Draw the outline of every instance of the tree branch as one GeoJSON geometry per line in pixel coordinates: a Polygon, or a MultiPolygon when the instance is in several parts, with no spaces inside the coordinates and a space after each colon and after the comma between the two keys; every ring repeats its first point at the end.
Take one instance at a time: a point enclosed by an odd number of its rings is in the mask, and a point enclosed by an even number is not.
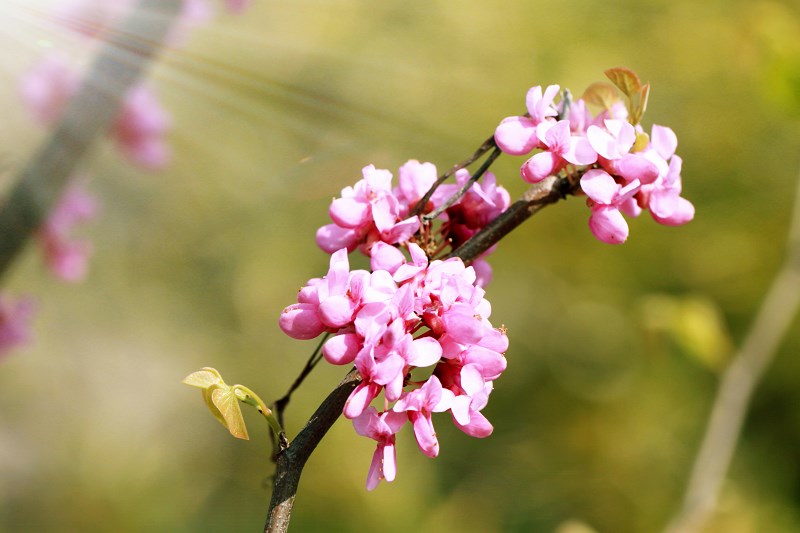
{"type": "Polygon", "coordinates": [[[362,379],[355,368],[348,373],[340,384],[334,389],[313,414],[305,426],[287,448],[281,452],[277,457],[272,496],[264,532],[275,533],[283,533],[287,531],[301,473],[310,455],[341,414],[345,403],[350,394],[362,379]]]}
{"type": "Polygon", "coordinates": [[[68,105],[59,123],[19,175],[14,186],[0,207],[0,277],[5,274],[15,257],[19,254],[28,238],[40,227],[50,209],[58,200],[68,180],[97,137],[107,130],[118,111],[123,97],[140,77],[166,37],[170,27],[182,4],[182,0],[141,0],[117,31],[112,32],[91,67],[78,92],[68,105]]]}
{"type": "Polygon", "coordinates": [[[753,392],[776,354],[781,342],[800,307],[800,180],[798,182],[793,214],[790,229],[786,259],[776,276],[739,350],[722,376],[703,440],[694,464],[682,506],[665,529],[665,533],[691,533],[700,531],[714,510],[720,489],[730,464],[753,392]]]}

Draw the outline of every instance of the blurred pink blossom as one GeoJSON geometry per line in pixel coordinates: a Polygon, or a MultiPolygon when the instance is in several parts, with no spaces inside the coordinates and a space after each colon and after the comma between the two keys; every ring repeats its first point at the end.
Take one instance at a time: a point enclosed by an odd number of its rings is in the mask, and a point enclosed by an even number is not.
{"type": "Polygon", "coordinates": [[[76,225],[96,217],[98,209],[95,199],[88,194],[81,182],[77,183],[66,190],[61,199],[50,214],[38,233],[39,240],[43,246],[46,264],[53,274],[65,281],[72,282],[82,281],[86,276],[88,269],[88,259],[92,251],[92,245],[87,241],[74,239],[71,235],[76,225]]]}
{"type": "Polygon", "coordinates": [[[30,323],[36,311],[36,307],[32,300],[25,298],[14,300],[6,294],[0,293],[0,360],[9,353],[9,351],[29,341],[30,337],[30,323]]]}

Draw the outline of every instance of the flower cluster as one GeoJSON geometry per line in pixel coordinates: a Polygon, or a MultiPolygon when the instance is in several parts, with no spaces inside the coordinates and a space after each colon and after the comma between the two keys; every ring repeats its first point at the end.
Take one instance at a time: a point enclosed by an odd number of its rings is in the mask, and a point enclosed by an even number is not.
{"type": "Polygon", "coordinates": [[[482,288],[477,286],[475,271],[457,258],[429,261],[422,248],[412,243],[408,245],[409,261],[397,247],[378,241],[371,248],[371,270],[350,270],[347,252],[344,248],[332,254],[326,277],[312,279],[299,291],[297,303],[285,308],[279,320],[281,330],[295,339],[310,339],[327,332],[333,335],[323,344],[323,355],[328,362],[338,365],[354,364],[363,378],[344,405],[344,415],[353,421],[357,432],[378,442],[366,486],[373,490],[381,479],[392,481],[395,475],[394,443],[396,434],[407,420],[411,423],[419,448],[430,457],[438,456],[439,446],[433,426],[432,413],[450,411],[455,424],[468,435],[487,437],[494,429],[480,411],[485,407],[495,379],[505,370],[508,341],[503,329],[494,328],[489,321],[491,307],[482,288]],[[380,412],[370,405],[383,391],[384,411],[380,412]],[[414,369],[430,367],[433,372],[421,372],[414,369]]]}
{"type": "MultiPolygon", "coordinates": [[[[362,168],[363,178],[353,186],[343,189],[340,197],[331,202],[329,214],[334,223],[323,226],[317,231],[316,240],[319,246],[329,254],[343,247],[350,251],[357,249],[369,256],[374,245],[379,242],[392,245],[405,244],[418,239],[429,255],[436,255],[448,246],[455,249],[510,206],[510,196],[503,187],[497,185],[495,176],[490,172],[486,173],[480,182],[476,181],[468,188],[467,192],[437,217],[440,224],[433,234],[428,227],[423,228],[418,216],[409,216],[411,211],[437,180],[437,170],[433,164],[410,160],[399,169],[398,187],[392,187],[392,174],[387,170],[377,169],[372,165],[362,168]]],[[[470,179],[469,171],[460,168],[455,174],[456,184],[448,184],[438,187],[426,205],[419,209],[419,214],[426,214],[438,209],[470,179]]],[[[489,250],[472,264],[478,274],[478,284],[485,287],[491,279],[491,269],[484,258],[493,250],[489,250]]]]}
{"type": "Polygon", "coordinates": [[[694,206],[681,196],[681,158],[676,155],[677,137],[669,127],[653,125],[649,136],[637,122],[643,112],[649,87],[643,85],[626,70],[626,83],[620,86],[629,92],[636,91],[630,110],[614,97],[613,87],[596,84],[588,95],[589,100],[601,102],[605,109],[594,117],[589,111],[586,100],[580,99],[570,104],[565,98],[555,105],[560,86],[552,85],[543,90],[539,85],[529,89],[526,100],[528,115],[505,118],[497,127],[494,138],[499,148],[510,155],[525,155],[537,150],[521,167],[522,178],[527,182],[536,183],[548,177],[562,173],[580,177],[580,187],[589,199],[587,203],[591,209],[589,224],[592,233],[601,241],[617,245],[627,239],[629,228],[622,214],[636,218],[645,208],[659,224],[679,225],[690,221],[694,215],[694,206]],[[597,97],[600,90],[604,98],[597,97]]]}

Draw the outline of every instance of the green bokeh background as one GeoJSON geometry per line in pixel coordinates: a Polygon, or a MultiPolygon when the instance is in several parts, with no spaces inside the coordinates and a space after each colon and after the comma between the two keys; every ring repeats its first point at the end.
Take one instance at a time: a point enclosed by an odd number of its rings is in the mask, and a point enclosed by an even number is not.
{"type": "MultiPolygon", "coordinates": [[[[102,142],[86,165],[92,189],[103,201],[103,215],[83,231],[95,248],[90,277],[83,285],[60,284],[47,274],[31,245],[5,283],[14,294],[34,293],[39,303],[34,342],[6,358],[0,367],[0,531],[256,531],[263,525],[272,470],[267,429],[253,410],[245,412],[252,440],[236,442],[207,413],[198,392],[178,383],[201,366],[216,366],[229,383],[244,383],[269,401],[284,393],[315,344],[290,340],[277,327],[278,314],[307,279],[325,273],[328,259],[313,243],[314,230],[327,222],[327,203],[369,163],[394,171],[411,157],[446,168],[473,152],[503,117],[524,112],[524,92],[532,85],[557,83],[579,94],[610,66],[628,65],[653,85],[645,124],[667,124],[678,134],[685,194],[697,207],[696,220],[682,228],[661,227],[645,216],[631,222],[630,242],[616,248],[596,241],[587,229],[588,210],[578,198],[548,208],[511,234],[492,257],[496,277],[488,291],[495,323],[509,330],[508,366],[484,412],[496,427],[490,439],[471,439],[441,416],[437,425],[442,453],[434,460],[420,454],[407,427],[398,437],[398,479],[368,494],[363,487],[374,443],[357,436],[348,422],[339,420],[303,472],[292,531],[574,532],[583,524],[601,533],[658,532],[677,508],[723,365],[743,337],[782,259],[800,156],[800,6],[790,0],[552,1],[258,0],[244,16],[223,15],[153,67],[151,80],[174,117],[174,162],[164,173],[144,174],[125,165],[111,146],[102,142]]],[[[800,328],[796,319],[755,397],[719,507],[707,532],[800,532],[800,328]]],[[[49,33],[19,2],[9,2],[0,27],[3,189],[45,136],[19,105],[15,80],[49,46],[74,46],[49,33]]],[[[286,416],[291,437],[345,371],[321,365],[294,398],[286,416]]],[[[517,170],[523,159],[503,156],[494,169],[514,197],[525,189],[517,170]]]]}

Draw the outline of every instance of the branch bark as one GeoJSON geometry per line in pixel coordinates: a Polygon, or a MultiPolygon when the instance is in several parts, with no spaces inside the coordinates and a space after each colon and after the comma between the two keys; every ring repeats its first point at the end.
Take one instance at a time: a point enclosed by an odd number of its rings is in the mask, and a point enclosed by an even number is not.
{"type": "MultiPolygon", "coordinates": [[[[288,528],[292,509],[303,467],[310,455],[341,414],[345,403],[351,392],[362,379],[354,368],[319,407],[303,429],[287,448],[278,453],[272,496],[265,526],[265,533],[285,533],[288,528]]],[[[550,177],[534,185],[516,202],[497,218],[448,256],[459,257],[468,264],[545,206],[556,202],[577,191],[580,183],[577,179],[550,177]]]]}
{"type": "Polygon", "coordinates": [[[700,531],[714,511],[722,483],[730,464],[753,393],[776,354],[781,342],[800,307],[800,180],[797,189],[790,230],[786,260],[776,276],[739,350],[722,376],[703,440],[694,464],[682,506],[665,529],[665,533],[692,533],[700,531]]]}
{"type": "Polygon", "coordinates": [[[116,31],[112,31],[91,67],[78,92],[68,105],[60,121],[47,139],[20,173],[14,186],[0,207],[0,278],[4,275],[29,238],[41,225],[50,209],[58,200],[68,180],[90,148],[94,140],[108,129],[120,107],[122,98],[141,76],[167,36],[172,22],[182,6],[182,0],[141,0],[129,16],[116,31]]]}

